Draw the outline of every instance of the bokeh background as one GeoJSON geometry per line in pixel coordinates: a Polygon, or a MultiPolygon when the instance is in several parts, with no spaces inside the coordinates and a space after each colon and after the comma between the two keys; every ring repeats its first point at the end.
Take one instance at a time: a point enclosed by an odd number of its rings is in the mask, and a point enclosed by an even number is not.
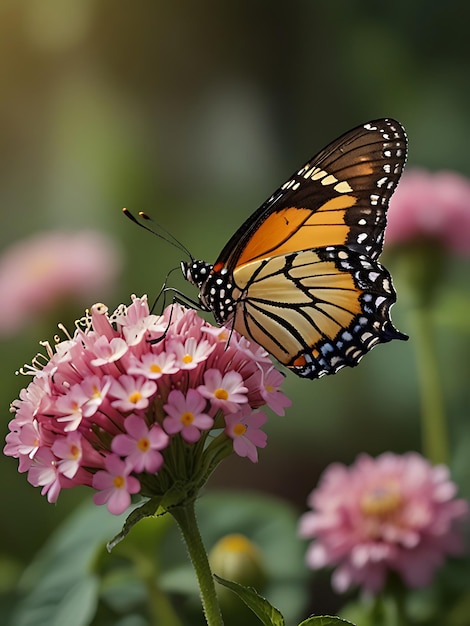
{"type": "MultiPolygon", "coordinates": [[[[289,174],[328,142],[359,123],[382,116],[396,117],[406,127],[410,142],[409,165],[453,169],[470,176],[470,47],[468,43],[469,3],[397,0],[393,2],[317,0],[238,0],[234,2],[199,1],[117,0],[0,0],[0,255],[14,242],[44,231],[100,230],[114,241],[116,274],[103,297],[111,309],[134,293],[155,297],[169,270],[179,265],[181,253],[135,226],[121,215],[121,207],[145,211],[183,242],[195,257],[212,261],[237,227],[289,174]]],[[[411,337],[408,343],[396,342],[377,348],[356,368],[313,383],[288,375],[284,389],[294,402],[286,417],[271,416],[268,425],[269,442],[257,466],[236,457],[223,463],[209,487],[257,489],[286,498],[301,510],[322,469],[335,459],[350,463],[358,453],[420,449],[418,385],[411,337]]],[[[0,558],[26,565],[52,531],[83,498],[91,498],[87,491],[63,492],[53,507],[17,473],[15,460],[1,458],[2,512],[0,519],[0,558]]],[[[8,405],[27,381],[13,372],[37,352],[39,339],[51,339],[60,320],[69,328],[92,302],[84,291],[43,311],[28,310],[27,321],[18,331],[1,337],[0,396],[3,409],[2,434],[7,432],[8,405]]],[[[443,313],[437,336],[446,404],[451,420],[451,440],[460,484],[470,475],[468,409],[468,330],[447,324],[443,313]]],[[[451,260],[441,300],[452,294],[469,299],[468,259],[451,260]]],[[[399,299],[392,316],[399,329],[410,333],[406,292],[395,278],[399,299]]],[[[174,272],[170,284],[193,296],[195,292],[174,272]]],[[[9,294],[3,294],[0,307],[5,307],[9,294]]],[[[317,610],[326,602],[322,591],[317,610]]]]}

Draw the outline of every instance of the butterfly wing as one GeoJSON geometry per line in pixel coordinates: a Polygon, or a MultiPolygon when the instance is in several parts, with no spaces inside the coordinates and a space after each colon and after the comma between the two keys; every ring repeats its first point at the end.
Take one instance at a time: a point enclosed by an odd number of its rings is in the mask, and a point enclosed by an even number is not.
{"type": "Polygon", "coordinates": [[[214,266],[215,272],[225,267],[231,272],[237,267],[255,260],[296,251],[324,247],[330,245],[345,245],[351,249],[375,259],[379,256],[382,248],[388,203],[401,175],[406,158],[407,144],[405,131],[397,121],[390,119],[381,119],[360,126],[348,132],[320,152],[295,173],[241,226],[224,248],[214,266]]]}
{"type": "Polygon", "coordinates": [[[382,249],[389,200],[397,184],[405,163],[407,143],[404,129],[395,120],[383,119],[362,125],[350,131],[329,145],[290,177],[237,231],[224,248],[210,272],[203,262],[194,262],[187,274],[190,280],[199,286],[201,303],[222,323],[233,318],[233,327],[244,336],[252,339],[299,375],[312,378],[334,373],[346,365],[353,366],[377,343],[408,338],[395,329],[390,319],[389,311],[396,298],[389,273],[376,261],[382,249]]]}
{"type": "Polygon", "coordinates": [[[389,317],[389,309],[395,301],[395,295],[389,274],[378,262],[343,246],[334,246],[273,257],[252,262],[235,271],[234,280],[241,290],[232,327],[261,345],[281,362],[301,376],[313,378],[335,373],[346,365],[354,366],[375,344],[407,337],[394,328],[389,317]]]}

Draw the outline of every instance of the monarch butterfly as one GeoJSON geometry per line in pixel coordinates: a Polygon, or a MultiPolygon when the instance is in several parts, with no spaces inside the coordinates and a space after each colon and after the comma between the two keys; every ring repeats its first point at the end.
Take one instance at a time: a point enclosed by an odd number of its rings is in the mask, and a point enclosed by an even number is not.
{"type": "Polygon", "coordinates": [[[248,218],[227,243],[214,264],[198,260],[180,263],[184,277],[198,288],[201,309],[212,312],[219,325],[230,322],[235,330],[262,346],[281,363],[300,376],[312,379],[336,372],[346,366],[356,366],[362,357],[377,344],[407,337],[393,326],[388,312],[396,300],[390,273],[377,261],[382,249],[389,200],[398,182],[406,160],[407,140],[403,127],[394,119],[380,119],[359,126],[334,141],[299,169],[248,218]]]}
{"type": "MultiPolygon", "coordinates": [[[[407,140],[403,127],[394,119],[380,119],[362,125],[348,132],[326,147],[296,172],[277,190],[242,224],[225,246],[214,264],[194,259],[187,249],[170,235],[170,240],[139,222],[127,209],[123,209],[127,217],[186,253],[192,261],[180,263],[184,277],[199,289],[199,307],[212,313],[220,326],[228,323],[242,335],[258,343],[281,363],[298,375],[312,379],[335,373],[346,366],[356,366],[364,355],[377,344],[408,337],[393,326],[388,312],[397,299],[390,274],[377,260],[382,249],[389,200],[397,185],[406,160],[407,140]]],[[[145,213],[140,213],[141,218],[149,219],[145,213]]]]}

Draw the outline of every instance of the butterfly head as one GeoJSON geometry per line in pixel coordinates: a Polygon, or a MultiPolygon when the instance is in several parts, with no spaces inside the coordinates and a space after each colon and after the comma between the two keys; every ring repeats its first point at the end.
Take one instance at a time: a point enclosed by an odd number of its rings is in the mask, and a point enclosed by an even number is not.
{"type": "Polygon", "coordinates": [[[194,285],[200,289],[207,279],[214,266],[209,263],[204,261],[192,259],[191,262],[181,262],[181,268],[183,275],[187,281],[194,285]]]}

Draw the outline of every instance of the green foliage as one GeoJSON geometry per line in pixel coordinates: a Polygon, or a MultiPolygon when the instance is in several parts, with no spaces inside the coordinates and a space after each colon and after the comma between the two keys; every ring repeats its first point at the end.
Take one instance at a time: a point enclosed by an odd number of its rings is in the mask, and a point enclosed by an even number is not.
{"type": "MultiPolygon", "coordinates": [[[[154,515],[158,506],[157,501],[149,501],[142,506],[135,508],[126,519],[124,515],[117,517],[110,515],[104,507],[96,507],[90,503],[80,508],[49,540],[21,577],[17,590],[10,626],[58,626],[66,623],[72,626],[113,626],[125,618],[136,620],[136,624],[161,624],[165,626],[196,626],[203,623],[196,581],[178,530],[169,515],[154,515]],[[105,548],[106,543],[114,534],[113,549],[110,555],[105,548]],[[69,612],[73,619],[64,619],[69,612]],[[124,529],[117,534],[120,525],[124,529]]],[[[261,552],[267,580],[263,592],[282,609],[291,623],[299,617],[306,600],[305,578],[301,545],[296,538],[297,517],[294,511],[282,501],[252,493],[208,493],[197,502],[198,516],[206,546],[209,550],[222,536],[236,532],[243,533],[256,544],[261,552]]],[[[253,614],[245,609],[242,602],[222,603],[227,625],[243,623],[247,626],[259,623],[253,614]]]]}
{"type": "Polygon", "coordinates": [[[246,587],[235,582],[227,580],[215,575],[216,581],[230,589],[240,597],[259,619],[264,626],[284,626],[285,622],[283,617],[279,610],[272,606],[266,599],[256,592],[256,590],[250,587],[246,587]]]}

